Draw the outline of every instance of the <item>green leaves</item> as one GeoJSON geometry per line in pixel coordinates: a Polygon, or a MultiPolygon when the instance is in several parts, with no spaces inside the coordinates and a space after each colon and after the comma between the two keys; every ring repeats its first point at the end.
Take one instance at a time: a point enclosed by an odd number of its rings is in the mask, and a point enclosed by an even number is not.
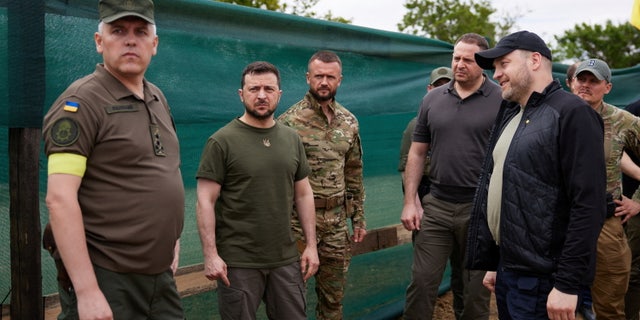
{"type": "Polygon", "coordinates": [[[488,0],[472,1],[442,0],[407,0],[404,5],[408,11],[403,18],[402,23],[398,24],[399,31],[416,35],[420,35],[452,43],[465,33],[474,32],[484,36],[489,39],[491,44],[495,44],[496,38],[505,34],[514,24],[516,18],[508,16],[497,22],[493,22],[489,19],[496,11],[488,0]]]}
{"type": "Polygon", "coordinates": [[[605,25],[587,25],[586,23],[576,24],[573,30],[566,30],[563,35],[554,37],[558,45],[552,48],[554,59],[558,61],[567,60],[572,60],[577,61],[589,58],[597,58],[606,61],[613,69],[631,67],[640,63],[640,31],[627,22],[623,24],[615,25],[608,19],[605,25]]]}
{"type": "Polygon", "coordinates": [[[214,0],[220,2],[231,3],[243,6],[258,8],[267,10],[283,12],[294,15],[314,18],[343,23],[350,24],[353,20],[338,16],[334,16],[331,11],[321,14],[314,11],[313,8],[320,0],[293,0],[288,3],[284,2],[280,4],[280,0],[214,0]]]}

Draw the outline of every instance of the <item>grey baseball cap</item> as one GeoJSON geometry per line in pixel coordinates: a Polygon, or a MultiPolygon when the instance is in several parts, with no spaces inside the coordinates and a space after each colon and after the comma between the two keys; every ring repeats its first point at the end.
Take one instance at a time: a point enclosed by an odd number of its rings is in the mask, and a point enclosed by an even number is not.
{"type": "Polygon", "coordinates": [[[587,59],[578,65],[574,74],[577,76],[582,72],[586,71],[590,72],[599,80],[606,80],[609,84],[611,81],[611,71],[607,63],[602,60],[598,59],[587,59]]]}

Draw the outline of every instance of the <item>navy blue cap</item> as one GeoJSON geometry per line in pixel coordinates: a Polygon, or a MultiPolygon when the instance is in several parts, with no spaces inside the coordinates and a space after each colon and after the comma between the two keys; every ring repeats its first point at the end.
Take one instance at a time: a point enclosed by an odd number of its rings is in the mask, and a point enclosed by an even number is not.
{"type": "Polygon", "coordinates": [[[506,36],[499,41],[494,48],[485,50],[475,53],[475,59],[477,64],[484,69],[494,69],[493,63],[495,59],[503,56],[517,49],[525,50],[539,53],[550,60],[552,60],[551,51],[542,39],[537,34],[527,31],[519,31],[506,36]]]}

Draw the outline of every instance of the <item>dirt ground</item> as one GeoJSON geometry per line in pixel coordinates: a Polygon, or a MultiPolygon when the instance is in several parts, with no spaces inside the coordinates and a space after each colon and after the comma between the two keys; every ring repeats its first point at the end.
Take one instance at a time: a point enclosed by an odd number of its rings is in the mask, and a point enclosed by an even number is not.
{"type": "MultiPolygon", "coordinates": [[[[452,302],[452,295],[451,291],[449,291],[443,295],[439,297],[437,301],[433,319],[442,320],[455,320],[455,317],[453,313],[452,302]]],[[[491,298],[490,313],[489,320],[498,320],[498,315],[496,307],[494,294],[491,298]]]]}

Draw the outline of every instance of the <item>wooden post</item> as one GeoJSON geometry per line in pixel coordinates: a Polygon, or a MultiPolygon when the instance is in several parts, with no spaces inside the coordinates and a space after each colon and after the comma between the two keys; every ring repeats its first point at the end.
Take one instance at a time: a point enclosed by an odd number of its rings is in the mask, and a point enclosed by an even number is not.
{"type": "Polygon", "coordinates": [[[44,0],[12,0],[7,3],[8,23],[8,40],[9,44],[8,57],[8,113],[7,122],[9,129],[9,177],[10,199],[11,300],[10,319],[31,319],[38,320],[44,318],[42,290],[41,257],[41,229],[39,203],[39,162],[43,106],[46,92],[45,77],[46,68],[44,44],[45,34],[45,11],[44,0]]]}
{"type": "Polygon", "coordinates": [[[41,128],[9,128],[10,181],[10,202],[11,274],[12,293],[11,298],[11,319],[44,319],[41,278],[41,232],[39,206],[39,160],[41,132],[41,128]]]}

